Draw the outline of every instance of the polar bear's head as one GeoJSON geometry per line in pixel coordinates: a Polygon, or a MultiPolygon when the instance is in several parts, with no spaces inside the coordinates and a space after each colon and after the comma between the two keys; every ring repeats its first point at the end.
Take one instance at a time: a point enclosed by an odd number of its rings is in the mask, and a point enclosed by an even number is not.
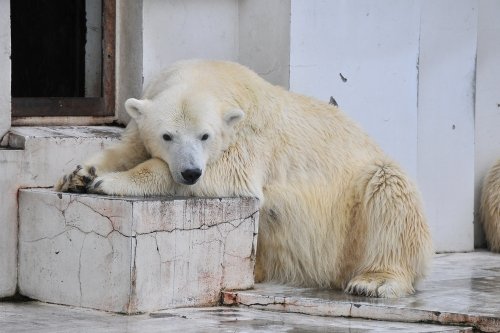
{"type": "Polygon", "coordinates": [[[210,94],[205,93],[187,94],[185,87],[171,87],[150,99],[128,99],[125,104],[127,111],[137,124],[142,141],[151,156],[162,159],[168,164],[173,180],[178,184],[193,185],[198,181],[206,169],[207,165],[219,158],[224,151],[228,148],[234,135],[234,126],[245,116],[242,110],[224,105],[210,94]]]}

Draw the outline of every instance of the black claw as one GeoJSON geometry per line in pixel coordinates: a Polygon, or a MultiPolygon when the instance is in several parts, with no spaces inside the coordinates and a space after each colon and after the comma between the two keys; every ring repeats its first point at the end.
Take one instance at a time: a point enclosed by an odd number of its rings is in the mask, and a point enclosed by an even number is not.
{"type": "Polygon", "coordinates": [[[89,170],[89,173],[90,175],[95,177],[96,175],[96,169],[93,165],[89,170]]]}
{"type": "Polygon", "coordinates": [[[77,193],[86,193],[86,189],[85,186],[79,186],[81,185],[77,186],[68,187],[68,192],[77,193]]]}
{"type": "Polygon", "coordinates": [[[82,166],[81,165],[77,165],[76,169],[73,171],[73,174],[76,175],[82,168],[82,166]]]}
{"type": "Polygon", "coordinates": [[[64,175],[63,179],[63,183],[66,183],[67,181],[67,177],[68,179],[67,175],[64,175]]]}
{"type": "Polygon", "coordinates": [[[94,184],[93,188],[96,189],[100,186],[103,181],[104,180],[100,180],[94,184]]]}
{"type": "Polygon", "coordinates": [[[80,186],[82,185],[74,187],[76,188],[77,193],[86,193],[86,187],[84,186],[80,186]]]}
{"type": "Polygon", "coordinates": [[[91,182],[92,180],[92,178],[87,176],[83,176],[82,178],[84,183],[87,184],[91,182]]]}

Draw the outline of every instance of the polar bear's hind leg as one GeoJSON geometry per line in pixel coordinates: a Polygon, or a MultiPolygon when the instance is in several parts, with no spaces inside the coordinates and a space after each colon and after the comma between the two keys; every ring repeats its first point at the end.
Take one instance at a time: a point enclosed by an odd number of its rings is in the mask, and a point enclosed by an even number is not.
{"type": "Polygon", "coordinates": [[[412,183],[407,179],[399,168],[390,162],[375,163],[363,176],[362,187],[363,188],[360,217],[366,225],[365,248],[361,251],[362,255],[361,261],[354,271],[352,279],[347,283],[346,292],[362,295],[388,298],[405,296],[414,292],[413,286],[416,280],[423,277],[433,252],[430,234],[424,217],[419,195],[412,183]]]}

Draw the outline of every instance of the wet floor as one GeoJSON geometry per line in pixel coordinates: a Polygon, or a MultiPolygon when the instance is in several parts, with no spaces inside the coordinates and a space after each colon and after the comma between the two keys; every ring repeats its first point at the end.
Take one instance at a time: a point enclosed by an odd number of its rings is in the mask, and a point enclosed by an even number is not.
{"type": "Polygon", "coordinates": [[[132,332],[150,333],[155,332],[177,332],[181,333],[198,332],[214,333],[219,332],[268,332],[311,333],[327,332],[350,333],[385,332],[472,332],[466,328],[440,326],[425,324],[414,324],[355,319],[319,317],[298,314],[263,311],[245,308],[229,307],[178,309],[144,315],[128,316],[62,306],[45,304],[34,302],[27,303],[0,303],[0,332],[17,332],[21,333],[30,332],[44,333],[65,332],[90,332],[94,333],[109,332],[117,333],[132,332]]]}

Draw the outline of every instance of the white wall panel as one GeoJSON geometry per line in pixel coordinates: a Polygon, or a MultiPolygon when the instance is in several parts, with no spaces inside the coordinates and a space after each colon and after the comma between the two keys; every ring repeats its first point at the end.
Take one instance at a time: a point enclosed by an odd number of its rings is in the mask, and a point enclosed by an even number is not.
{"type": "Polygon", "coordinates": [[[464,251],[473,249],[474,160],[474,94],[477,24],[477,0],[439,0],[437,1],[422,1],[420,45],[418,111],[418,178],[437,251],[464,251]]]}
{"type": "Polygon", "coordinates": [[[253,69],[260,75],[271,83],[280,85],[286,88],[289,87],[290,32],[290,0],[239,0],[239,62],[253,69]]]}
{"type": "Polygon", "coordinates": [[[148,0],[143,2],[143,66],[145,83],[161,69],[180,59],[198,58],[238,60],[238,1],[232,0],[188,0],[184,1],[170,0],[148,0]]]}

